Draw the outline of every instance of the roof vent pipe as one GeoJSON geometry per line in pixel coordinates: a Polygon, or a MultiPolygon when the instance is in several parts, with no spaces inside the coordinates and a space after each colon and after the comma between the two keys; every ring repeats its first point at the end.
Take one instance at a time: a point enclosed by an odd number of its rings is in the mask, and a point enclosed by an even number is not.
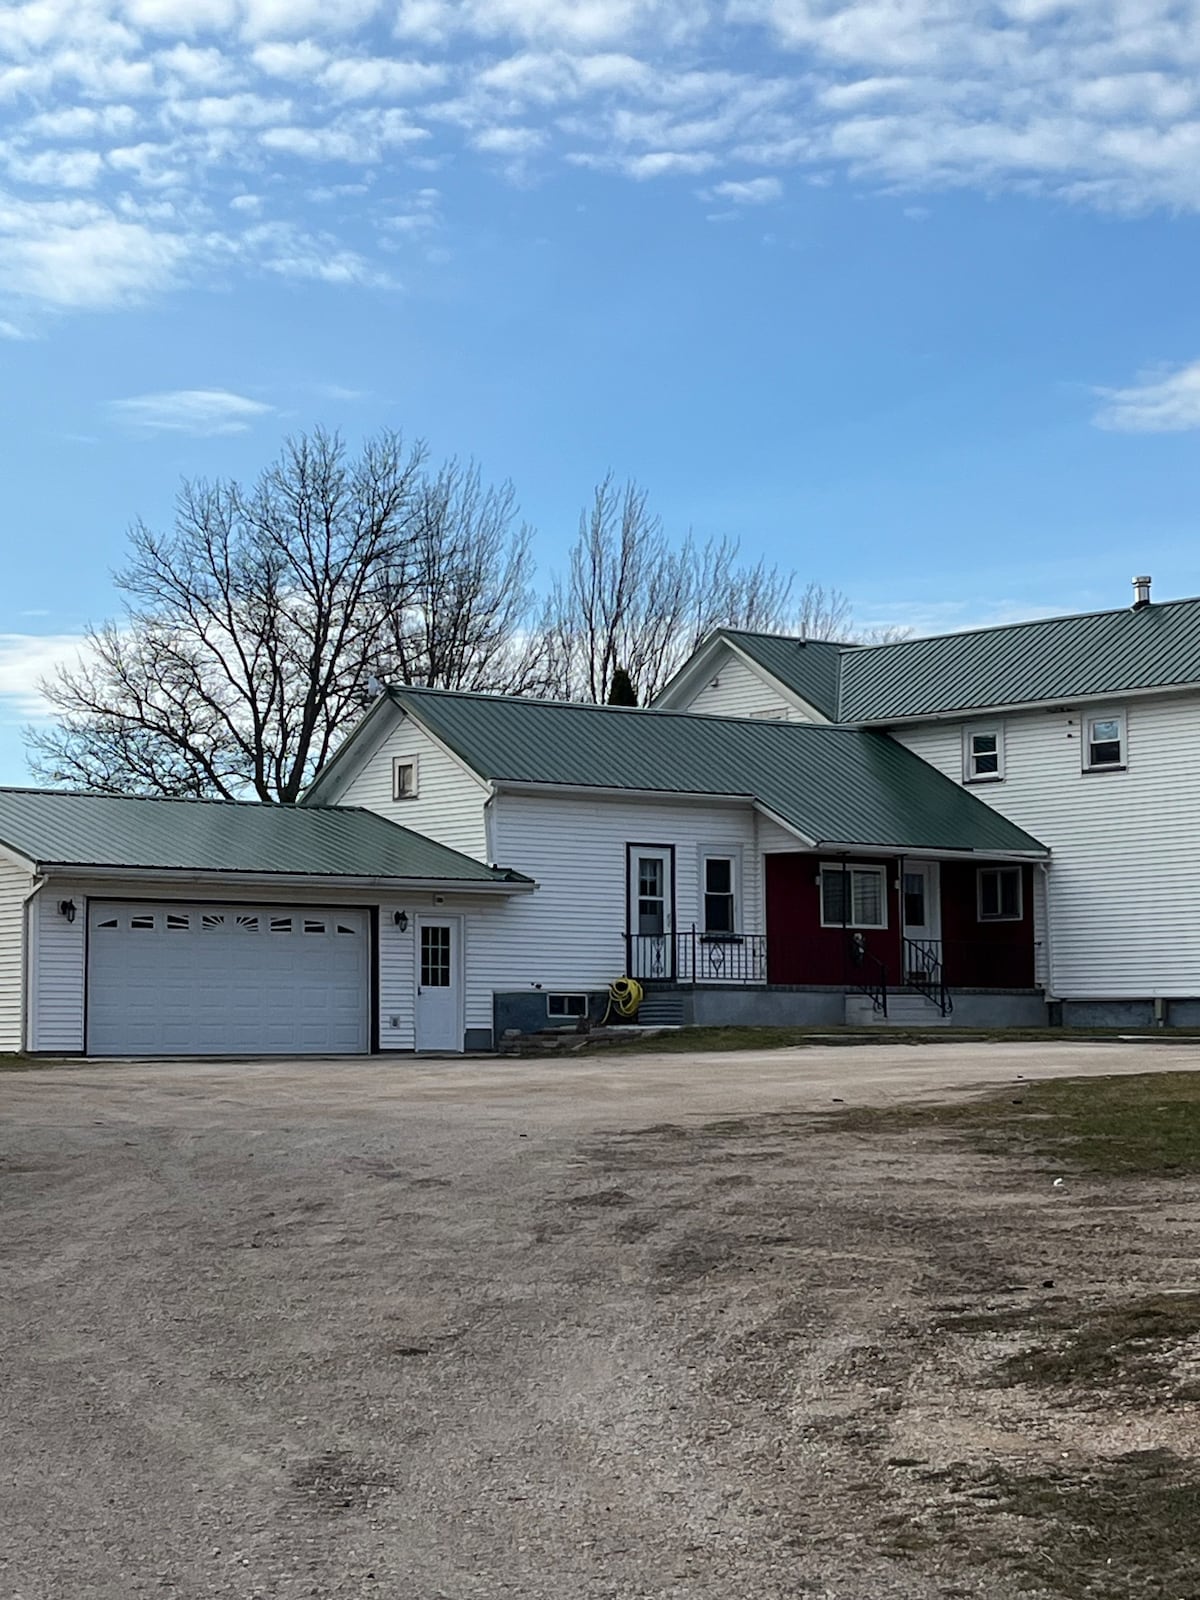
{"type": "Polygon", "coordinates": [[[1138,611],[1150,606],[1151,582],[1151,576],[1135,576],[1132,580],[1134,592],[1134,599],[1133,610],[1138,611]]]}

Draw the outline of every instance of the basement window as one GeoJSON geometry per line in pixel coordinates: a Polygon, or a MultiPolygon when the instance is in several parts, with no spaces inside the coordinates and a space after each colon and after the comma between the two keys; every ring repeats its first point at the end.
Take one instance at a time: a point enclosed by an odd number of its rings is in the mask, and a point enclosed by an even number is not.
{"type": "Polygon", "coordinates": [[[552,1019],[570,1019],[574,1020],[588,1016],[588,996],[584,993],[547,994],[547,1016],[552,1019]]]}
{"type": "Polygon", "coordinates": [[[393,759],[393,799],[397,801],[418,797],[418,788],[419,764],[416,756],[402,756],[393,759]]]}
{"type": "Polygon", "coordinates": [[[1022,894],[1022,873],[1019,867],[981,868],[978,873],[978,918],[979,922],[1004,921],[1020,921],[1023,915],[1022,894]]]}

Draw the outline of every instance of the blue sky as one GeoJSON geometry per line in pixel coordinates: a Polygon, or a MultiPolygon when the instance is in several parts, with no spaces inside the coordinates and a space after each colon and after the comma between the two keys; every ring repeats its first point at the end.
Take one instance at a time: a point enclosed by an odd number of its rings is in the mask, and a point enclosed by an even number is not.
{"type": "Polygon", "coordinates": [[[745,549],[849,592],[859,621],[939,629],[1008,617],[1125,603],[1134,570],[1153,572],[1156,596],[1200,593],[1200,299],[1200,0],[677,0],[32,0],[0,11],[0,335],[5,575],[0,590],[0,782],[26,780],[19,726],[38,711],[35,679],[116,605],[110,577],[132,517],[166,523],[179,477],[255,473],[289,431],[324,422],[354,438],[385,424],[427,438],[435,455],[475,455],[489,475],[514,479],[549,573],[594,482],[609,468],[641,478],[671,528],[740,535],[745,549]]]}

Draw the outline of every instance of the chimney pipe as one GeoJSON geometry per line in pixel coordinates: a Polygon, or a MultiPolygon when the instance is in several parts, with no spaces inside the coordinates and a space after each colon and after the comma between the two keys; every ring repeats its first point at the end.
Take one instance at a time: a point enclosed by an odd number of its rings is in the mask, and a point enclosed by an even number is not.
{"type": "Polygon", "coordinates": [[[1135,576],[1132,580],[1134,592],[1134,603],[1132,609],[1137,612],[1150,606],[1151,576],[1135,576]]]}

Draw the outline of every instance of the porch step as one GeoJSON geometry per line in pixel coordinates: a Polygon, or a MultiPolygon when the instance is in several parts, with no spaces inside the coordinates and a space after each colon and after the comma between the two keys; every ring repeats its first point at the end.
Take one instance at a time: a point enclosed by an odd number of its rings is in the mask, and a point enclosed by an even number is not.
{"type": "Polygon", "coordinates": [[[869,1026],[922,1028],[951,1025],[953,1016],[944,1016],[938,1006],[921,993],[908,991],[893,991],[888,994],[888,1009],[886,1018],[876,1010],[870,997],[864,994],[848,993],[845,997],[845,1023],[852,1026],[869,1026]]]}
{"type": "Polygon", "coordinates": [[[685,1021],[685,1008],[683,996],[679,992],[647,990],[638,1009],[637,1020],[639,1026],[682,1026],[685,1021]]]}

